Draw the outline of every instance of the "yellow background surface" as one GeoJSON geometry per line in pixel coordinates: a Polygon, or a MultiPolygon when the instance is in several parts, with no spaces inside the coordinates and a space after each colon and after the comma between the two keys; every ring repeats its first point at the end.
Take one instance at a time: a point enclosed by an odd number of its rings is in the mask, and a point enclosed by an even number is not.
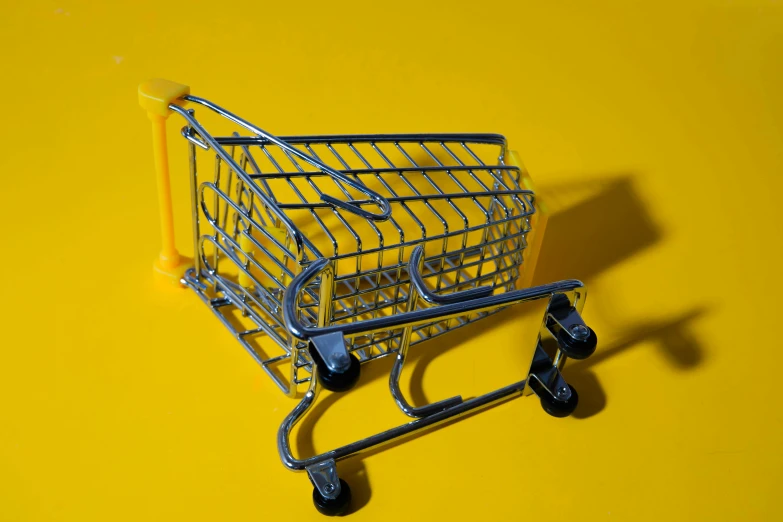
{"type": "MultiPolygon", "coordinates": [[[[584,317],[597,330],[601,344],[592,359],[568,364],[564,375],[581,393],[577,416],[562,420],[545,416],[534,397],[517,400],[338,467],[355,491],[356,520],[428,519],[561,520],[781,520],[778,498],[783,469],[779,373],[783,355],[776,298],[781,264],[783,75],[783,16],[778,1],[540,3],[315,2],[57,2],[6,5],[0,18],[3,230],[2,359],[0,366],[0,520],[232,520],[317,519],[307,477],[283,469],[275,447],[276,427],[295,403],[283,396],[191,291],[161,291],[153,282],[151,264],[160,245],[148,121],[135,101],[138,82],[156,75],[176,80],[277,134],[364,132],[483,131],[505,133],[554,209],[535,281],[581,277],[591,288],[584,317]]],[[[460,393],[469,397],[523,376],[527,368],[518,351],[530,345],[511,311],[441,342],[420,346],[406,385],[419,403],[460,393]]],[[[296,437],[298,451],[323,450],[404,421],[386,390],[390,359],[366,367],[361,388],[339,398],[330,397],[296,437]]],[[[169,126],[179,249],[190,254],[186,157],[178,123],[169,126]]]]}

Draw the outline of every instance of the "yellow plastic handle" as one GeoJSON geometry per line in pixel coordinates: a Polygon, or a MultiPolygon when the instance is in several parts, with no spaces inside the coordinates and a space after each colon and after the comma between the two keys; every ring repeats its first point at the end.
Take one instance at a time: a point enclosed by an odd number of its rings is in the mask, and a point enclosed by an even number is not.
{"type": "Polygon", "coordinates": [[[155,270],[160,274],[166,276],[177,284],[189,266],[189,260],[181,256],[175,246],[173,213],[166,136],[166,120],[171,112],[169,106],[173,104],[183,106],[186,102],[181,98],[190,93],[190,87],[163,79],[152,79],[139,85],[138,91],[139,105],[146,110],[152,125],[153,149],[157,182],[161,228],[162,248],[159,256],[155,263],[155,270]]]}
{"type": "Polygon", "coordinates": [[[168,105],[174,104],[184,106],[185,102],[182,98],[190,93],[190,87],[182,84],[163,79],[151,79],[139,85],[138,92],[140,106],[146,110],[149,114],[163,117],[165,120],[171,113],[168,105]]]}

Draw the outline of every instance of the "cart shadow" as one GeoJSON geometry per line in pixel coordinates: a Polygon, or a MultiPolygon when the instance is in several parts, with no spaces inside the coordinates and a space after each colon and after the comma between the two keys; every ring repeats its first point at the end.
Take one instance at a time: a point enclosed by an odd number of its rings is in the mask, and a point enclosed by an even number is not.
{"type": "Polygon", "coordinates": [[[602,411],[607,406],[607,397],[596,375],[592,370],[594,366],[642,343],[654,343],[660,353],[674,370],[690,370],[696,367],[703,361],[705,349],[690,330],[689,324],[708,313],[706,308],[696,308],[672,319],[647,323],[634,327],[630,332],[611,344],[602,346],[594,355],[587,359],[579,361],[570,361],[564,372],[567,381],[580,391],[579,407],[571,416],[578,419],[586,419],[602,411]]]}
{"type": "Polygon", "coordinates": [[[565,206],[559,202],[585,190],[592,191],[592,194],[551,213],[547,225],[533,280],[534,285],[565,279],[577,279],[589,281],[614,266],[659,242],[663,235],[652,220],[636,190],[631,175],[620,175],[614,177],[585,182],[580,186],[573,184],[562,186],[543,186],[538,192],[551,207],[565,206]]]}

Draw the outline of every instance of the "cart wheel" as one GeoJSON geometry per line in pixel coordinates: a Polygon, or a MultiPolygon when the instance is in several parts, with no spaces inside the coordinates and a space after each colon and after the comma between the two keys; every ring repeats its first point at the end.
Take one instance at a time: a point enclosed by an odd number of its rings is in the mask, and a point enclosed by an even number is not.
{"type": "Polygon", "coordinates": [[[562,418],[568,416],[574,412],[578,404],[578,395],[575,389],[569,384],[571,395],[569,399],[564,401],[556,400],[547,393],[542,393],[540,397],[541,405],[545,412],[554,417],[562,418]]]}
{"type": "Polygon", "coordinates": [[[346,372],[336,372],[331,370],[324,364],[316,361],[318,372],[318,377],[322,385],[328,390],[338,392],[346,391],[352,388],[358,380],[360,375],[360,367],[361,365],[357,357],[352,354],[350,356],[351,361],[350,366],[346,372]]]}
{"type": "Polygon", "coordinates": [[[576,359],[585,359],[594,353],[597,345],[597,336],[593,330],[586,326],[578,324],[577,328],[579,328],[584,336],[581,340],[574,339],[562,328],[558,333],[557,338],[560,348],[569,358],[576,359]]]}
{"type": "Polygon", "coordinates": [[[316,508],[321,514],[329,516],[337,516],[345,514],[349,506],[351,499],[351,491],[346,481],[340,478],[341,491],[339,495],[334,499],[327,498],[321,495],[317,488],[313,488],[313,501],[316,508]]]}

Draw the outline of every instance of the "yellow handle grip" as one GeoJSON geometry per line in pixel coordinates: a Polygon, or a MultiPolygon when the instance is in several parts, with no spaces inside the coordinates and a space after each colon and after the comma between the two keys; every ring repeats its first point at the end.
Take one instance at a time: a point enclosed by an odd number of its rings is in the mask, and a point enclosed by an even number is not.
{"type": "Polygon", "coordinates": [[[152,125],[153,148],[157,185],[161,226],[162,248],[155,265],[156,271],[178,283],[187,267],[185,259],[180,255],[175,246],[173,212],[170,183],[166,133],[166,120],[171,112],[169,108],[170,104],[184,105],[186,100],[180,99],[191,91],[188,86],[161,79],[153,79],[139,85],[138,93],[140,106],[145,109],[152,125]]]}

